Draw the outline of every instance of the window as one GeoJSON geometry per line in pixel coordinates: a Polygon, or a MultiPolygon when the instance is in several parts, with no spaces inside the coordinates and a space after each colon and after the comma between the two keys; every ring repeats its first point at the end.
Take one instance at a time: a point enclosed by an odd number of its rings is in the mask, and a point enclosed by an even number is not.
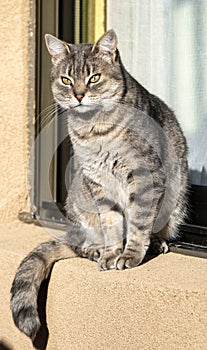
{"type": "Polygon", "coordinates": [[[55,109],[50,87],[49,81],[51,62],[44,41],[44,35],[48,33],[52,34],[67,42],[73,43],[86,42],[92,42],[105,31],[104,25],[105,1],[83,0],[54,0],[44,1],[38,0],[36,5],[37,27],[37,55],[36,64],[37,70],[36,74],[37,78],[36,87],[36,130],[35,153],[35,166],[33,204],[35,219],[56,223],[64,223],[64,205],[67,193],[67,183],[65,173],[67,172],[67,179],[70,178],[73,156],[73,152],[64,122],[64,118],[58,118],[59,112],[55,109]],[[55,113],[57,117],[50,121],[55,113]],[[69,159],[71,159],[69,169],[68,166],[69,159]]]}
{"type": "Polygon", "coordinates": [[[37,139],[35,152],[36,158],[34,189],[34,209],[36,218],[56,222],[64,222],[63,207],[67,192],[67,183],[65,186],[65,171],[69,179],[73,166],[73,151],[66,133],[64,125],[58,122],[48,123],[48,130],[46,139],[42,133],[41,112],[51,104],[52,99],[49,83],[50,59],[44,44],[44,36],[46,32],[53,34],[68,42],[93,42],[104,32],[105,24],[107,28],[114,28],[119,38],[119,46],[125,66],[134,77],[151,92],[163,99],[175,112],[186,135],[189,148],[189,218],[181,228],[182,234],[174,249],[180,246],[198,251],[200,255],[205,254],[207,243],[207,162],[207,58],[207,0],[196,1],[190,0],[162,0],[158,1],[142,0],[130,0],[126,1],[110,0],[105,1],[87,0],[51,0],[46,2],[37,0],[37,85],[36,94],[37,118],[36,131],[37,139]],[[51,148],[56,151],[49,164],[49,175],[47,168],[51,148]]]}

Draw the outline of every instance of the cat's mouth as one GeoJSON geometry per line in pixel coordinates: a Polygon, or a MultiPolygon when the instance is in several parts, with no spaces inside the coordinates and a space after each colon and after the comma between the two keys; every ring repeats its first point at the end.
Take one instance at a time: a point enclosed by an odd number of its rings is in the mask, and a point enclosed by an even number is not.
{"type": "MultiPolygon", "coordinates": [[[[80,103],[74,106],[73,108],[77,111],[81,113],[86,112],[92,111],[96,109],[97,109],[98,105],[96,104],[87,104],[80,102],[80,103]]],[[[100,109],[100,106],[99,107],[100,109]]]]}
{"type": "Polygon", "coordinates": [[[83,113],[88,112],[93,109],[91,105],[87,105],[80,102],[79,104],[73,107],[73,109],[79,113],[83,113]]]}
{"type": "Polygon", "coordinates": [[[89,107],[89,105],[85,104],[84,104],[81,102],[73,107],[76,109],[79,108],[81,109],[85,107],[89,107]]]}

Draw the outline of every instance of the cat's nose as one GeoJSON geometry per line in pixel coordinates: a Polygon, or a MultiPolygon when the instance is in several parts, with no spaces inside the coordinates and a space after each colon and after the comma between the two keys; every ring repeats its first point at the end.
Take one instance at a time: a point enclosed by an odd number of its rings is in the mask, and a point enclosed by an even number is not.
{"type": "Polygon", "coordinates": [[[81,102],[84,96],[84,94],[78,94],[74,96],[76,97],[76,99],[80,102],[81,102]]]}

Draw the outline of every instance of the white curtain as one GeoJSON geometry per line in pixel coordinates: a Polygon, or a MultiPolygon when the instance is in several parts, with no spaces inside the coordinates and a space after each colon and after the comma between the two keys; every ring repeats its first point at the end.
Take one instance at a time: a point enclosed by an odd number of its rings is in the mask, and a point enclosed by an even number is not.
{"type": "MultiPolygon", "coordinates": [[[[166,83],[167,73],[171,57],[170,50],[171,41],[166,37],[165,32],[166,18],[165,13],[167,6],[171,8],[171,1],[129,0],[125,1],[111,0],[107,0],[107,28],[114,28],[118,35],[119,41],[119,46],[124,63],[131,74],[147,88],[155,91],[162,95],[165,100],[168,96],[166,90],[166,83]],[[161,75],[164,79],[160,79],[161,75]],[[166,51],[166,45],[168,46],[166,51]]],[[[169,10],[168,20],[171,20],[171,11],[169,10]]]]}
{"type": "Polygon", "coordinates": [[[107,29],[113,28],[117,33],[119,41],[119,47],[124,65],[131,74],[144,86],[151,92],[157,95],[167,103],[175,112],[182,126],[188,141],[190,151],[189,162],[191,169],[202,172],[203,167],[207,168],[207,0],[111,0],[107,0],[107,29]]]}

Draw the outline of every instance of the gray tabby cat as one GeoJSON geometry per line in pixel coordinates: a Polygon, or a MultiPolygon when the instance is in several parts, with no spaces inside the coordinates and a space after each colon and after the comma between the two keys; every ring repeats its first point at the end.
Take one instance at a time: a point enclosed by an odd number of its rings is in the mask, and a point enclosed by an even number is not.
{"type": "Polygon", "coordinates": [[[134,79],[124,68],[117,47],[117,38],[114,30],[109,30],[94,44],[67,44],[50,35],[46,35],[46,44],[53,63],[51,77],[52,91],[57,104],[63,108],[67,116],[68,130],[79,165],[79,169],[75,175],[68,196],[66,207],[68,222],[68,233],[65,238],[56,239],[42,244],[31,252],[23,261],[17,271],[12,288],[11,308],[16,326],[28,336],[34,338],[40,326],[40,322],[37,309],[37,296],[42,281],[48,277],[54,262],[71,256],[71,248],[78,256],[97,261],[100,270],[134,268],[143,261],[149,246],[165,253],[168,249],[166,241],[176,237],[178,225],[182,222],[185,212],[187,177],[187,151],[185,139],[173,112],[158,98],[151,94],[134,79]]]}

